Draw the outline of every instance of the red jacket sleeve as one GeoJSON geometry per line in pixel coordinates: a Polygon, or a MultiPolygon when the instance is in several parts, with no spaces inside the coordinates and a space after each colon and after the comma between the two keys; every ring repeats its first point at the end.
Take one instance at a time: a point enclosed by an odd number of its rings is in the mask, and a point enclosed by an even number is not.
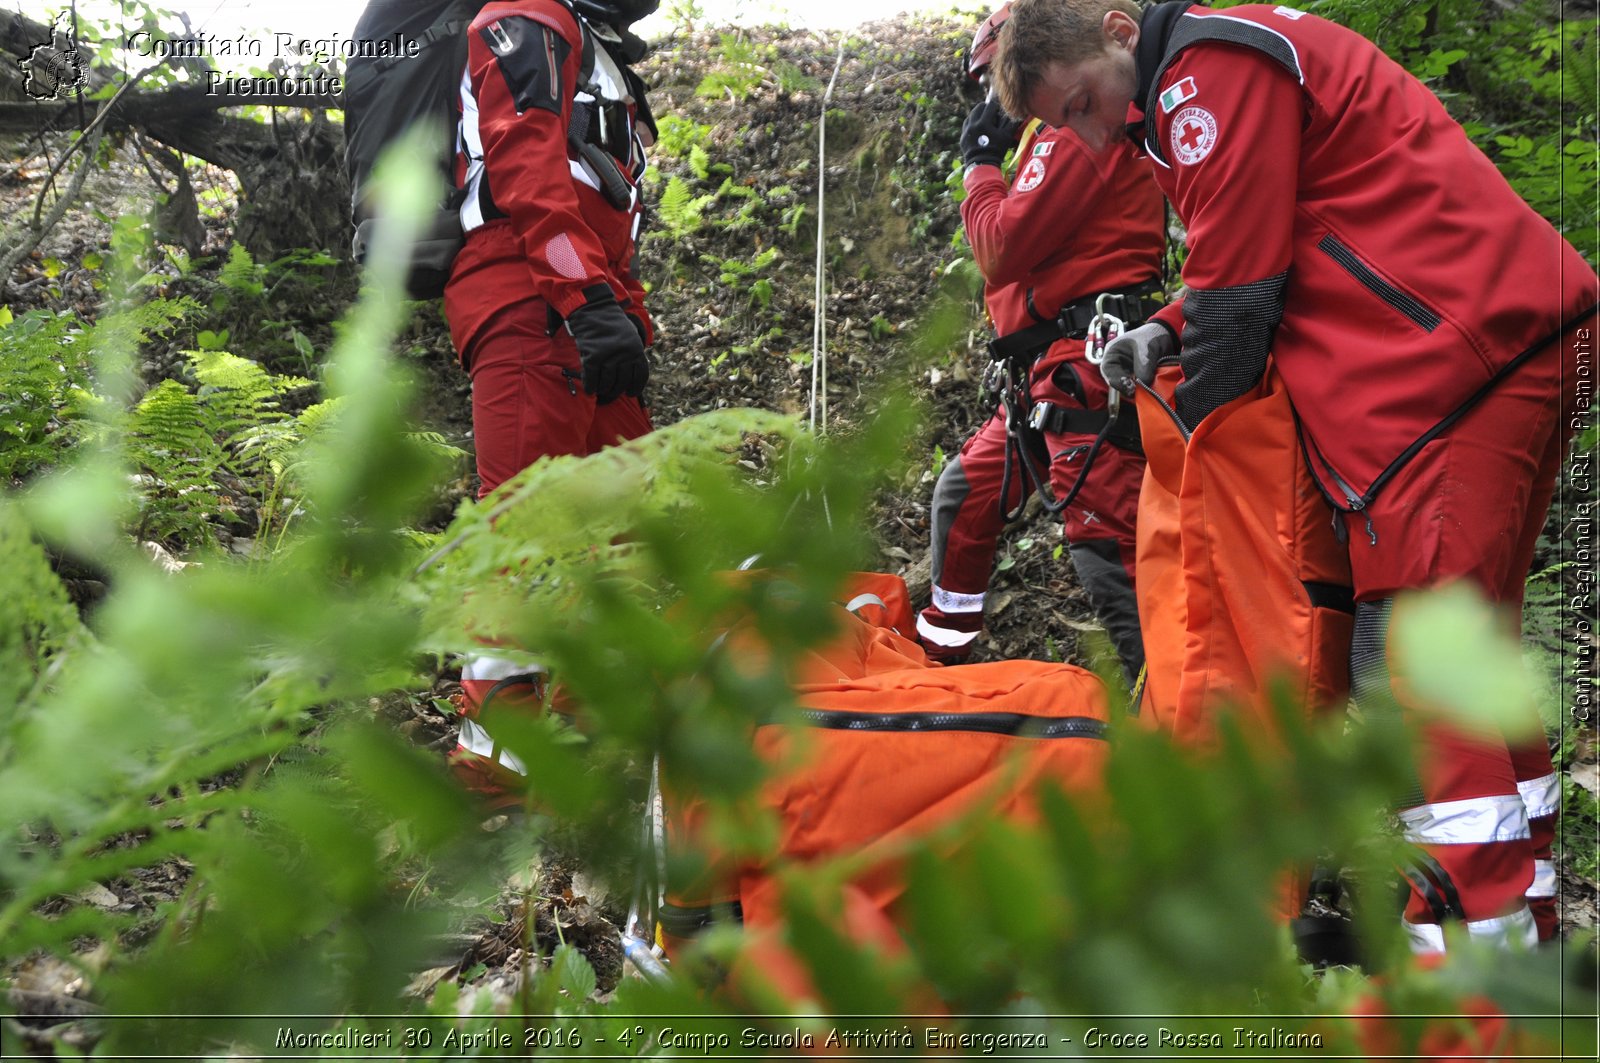
{"type": "Polygon", "coordinates": [[[1191,289],[1219,289],[1257,281],[1286,271],[1290,261],[1305,101],[1301,87],[1281,65],[1251,49],[1209,44],[1185,51],[1163,76],[1163,86],[1192,85],[1194,94],[1168,112],[1157,109],[1155,135],[1172,171],[1174,208],[1185,223],[1189,250],[1182,279],[1191,289]]]}
{"type": "Polygon", "coordinates": [[[1044,128],[1030,141],[1025,139],[1019,152],[1016,178],[1009,188],[999,167],[982,165],[972,168],[965,180],[967,196],[960,207],[967,238],[984,279],[993,286],[1015,283],[1059,250],[1098,205],[1107,188],[1113,163],[1109,154],[1094,155],[1071,130],[1044,128]]]}
{"type": "MultiPolygon", "coordinates": [[[[1293,76],[1269,58],[1250,49],[1204,43],[1186,50],[1165,73],[1153,137],[1170,170],[1163,182],[1186,228],[1189,252],[1182,271],[1187,289],[1182,309],[1181,360],[1185,378],[1175,397],[1178,412],[1191,427],[1214,409],[1248,391],[1261,377],[1283,309],[1293,246],[1302,129],[1306,105],[1303,91],[1293,76]]],[[[1177,312],[1171,310],[1160,318],[1171,325],[1177,312]]]]}
{"type": "Polygon", "coordinates": [[[573,16],[563,5],[552,2],[489,3],[474,20],[468,32],[468,72],[479,109],[479,127],[494,204],[507,215],[523,247],[537,293],[565,317],[584,303],[583,288],[605,282],[616,292],[629,291],[623,278],[612,276],[600,238],[585,221],[569,163],[567,136],[582,53],[582,35],[573,16]],[[484,35],[500,18],[528,18],[559,35],[569,47],[560,68],[559,114],[535,105],[519,114],[508,79],[484,35]]]}

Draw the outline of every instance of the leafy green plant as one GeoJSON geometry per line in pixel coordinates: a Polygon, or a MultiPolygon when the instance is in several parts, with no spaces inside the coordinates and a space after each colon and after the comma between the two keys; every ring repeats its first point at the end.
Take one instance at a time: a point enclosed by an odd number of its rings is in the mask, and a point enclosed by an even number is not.
{"type": "MultiPolygon", "coordinates": [[[[188,355],[189,376],[126,399],[135,330],[125,324],[85,339],[84,379],[101,394],[74,464],[0,499],[0,804],[23,829],[0,838],[0,953],[43,951],[77,967],[105,1010],[101,1056],[250,1054],[274,1044],[287,1013],[324,1015],[315,1030],[392,1034],[407,1058],[490,1054],[488,1034],[543,1051],[668,1056],[663,1027],[738,1040],[744,1031],[882,1034],[937,999],[949,1013],[928,1023],[974,1052],[999,1033],[1082,1046],[1089,1027],[1139,1030],[1130,1014],[1185,1016],[1178,1032],[1233,1040],[1235,1025],[1322,1036],[1337,1055],[1375,1056],[1346,1015],[1380,1006],[1399,1015],[1399,1053],[1415,1047],[1425,1019],[1485,992],[1539,1035],[1555,1029],[1574,1058],[1594,1057],[1593,1019],[1560,1017],[1584,1005],[1554,954],[1490,952],[1459,938],[1438,972],[1407,967],[1387,897],[1395,845],[1380,817],[1407,770],[1403,744],[1280,701],[1274,743],[1254,718],[1234,717],[1211,750],[1181,749],[1125,719],[1115,725],[1101,801],[1040,792],[1038,817],[1018,824],[983,808],[902,854],[901,942],[890,952],[841,931],[842,884],[859,866],[820,860],[780,868],[786,920],[777,942],[817,987],[812,999],[755,998],[751,1020],[695,982],[696,972],[759,962],[738,930],[708,934],[660,985],[630,978],[602,1003],[596,970],[567,942],[531,959],[513,1001],[457,987],[458,969],[425,1000],[405,992],[412,973],[436,963],[440,935],[484,910],[506,873],[575,836],[580,852],[625,884],[645,859],[635,845],[644,780],[656,755],[678,782],[719,802],[721,837],[762,856],[761,787],[767,771],[749,740],[753,721],[793,706],[789,662],[831,633],[839,579],[872,553],[866,505],[921,437],[904,405],[884,400],[855,432],[818,440],[778,413],[723,409],[591,457],[540,461],[427,542],[403,532],[441,471],[429,442],[404,421],[406,379],[385,354],[403,313],[394,248],[373,257],[387,271],[344,328],[328,376],[336,395],[290,419],[279,375],[217,348],[188,355]],[[514,830],[488,834],[436,763],[373,723],[371,699],[429,690],[440,654],[480,649],[485,639],[550,667],[583,708],[582,729],[506,715],[491,725],[531,768],[530,814],[514,830]],[[133,460],[151,470],[200,460],[241,481],[292,483],[296,520],[279,524],[282,545],[249,564],[221,556],[176,573],[156,572],[124,535],[133,460]],[[1360,887],[1352,916],[1382,981],[1351,972],[1314,975],[1298,962],[1272,912],[1283,870],[1333,853],[1360,887]],[[180,860],[193,874],[183,895],[142,913],[118,913],[81,900],[101,883],[130,891],[140,870],[180,860]],[[107,568],[112,590],[85,626],[42,544],[75,550],[107,568]],[[772,653],[753,661],[729,649],[729,617],[744,618],[772,653]],[[727,572],[753,553],[781,579],[740,583],[727,572]],[[748,476],[736,459],[756,445],[773,459],[748,476]],[[205,431],[185,438],[180,413],[205,431]]],[[[1410,645],[1423,670],[1450,659],[1498,660],[1469,633],[1423,632],[1410,645]]],[[[967,326],[971,292],[928,313],[924,357],[947,353],[967,326]]],[[[759,257],[710,264],[758,301],[759,257]]],[[[239,266],[242,295],[262,276],[239,266]]],[[[313,1042],[306,1053],[348,1053],[313,1042]]]]}
{"type": "Polygon", "coordinates": [[[289,453],[300,443],[302,423],[281,411],[279,400],[284,394],[309,386],[307,379],[274,375],[255,363],[223,351],[199,351],[186,353],[195,381],[193,388],[172,379],[158,384],[132,408],[123,429],[128,457],[137,470],[137,535],[196,545],[211,541],[213,526],[247,499],[255,503],[275,492],[289,453]],[[235,490],[225,493],[218,486],[225,478],[235,490]]]}
{"type": "Polygon", "coordinates": [[[0,482],[9,483],[26,477],[61,458],[78,437],[77,411],[90,383],[87,347],[80,323],[71,316],[34,312],[0,326],[0,441],[0,482]]]}
{"type": "Polygon", "coordinates": [[[111,314],[90,328],[73,315],[34,311],[0,326],[0,407],[4,436],[0,451],[0,482],[24,478],[57,461],[90,431],[89,419],[93,409],[91,348],[103,344],[134,345],[171,331],[182,318],[198,308],[190,299],[157,299],[111,314]]]}
{"type": "MultiPolygon", "coordinates": [[[[685,158],[697,147],[703,151],[710,142],[713,127],[678,115],[669,114],[658,118],[658,134],[654,150],[669,157],[685,158]]],[[[706,176],[697,172],[697,176],[706,176]]]]}
{"type": "Polygon", "coordinates": [[[217,278],[219,284],[225,289],[238,297],[249,299],[261,296],[265,291],[266,267],[257,264],[247,249],[236,243],[230,247],[227,259],[217,278]]]}
{"type": "Polygon", "coordinates": [[[806,205],[802,203],[797,203],[784,210],[778,229],[792,239],[797,235],[800,226],[806,217],[807,211],[806,205]]]}
{"type": "Polygon", "coordinates": [[[774,293],[771,281],[762,274],[781,258],[781,252],[775,247],[768,247],[759,252],[749,261],[738,259],[719,260],[707,255],[703,260],[717,270],[719,283],[735,291],[743,290],[748,291],[750,304],[766,309],[770,306],[774,293]]]}
{"type": "Polygon", "coordinates": [[[662,223],[664,233],[671,239],[680,239],[697,231],[704,223],[704,211],[716,198],[712,195],[693,196],[685,182],[674,174],[669,180],[656,205],[656,215],[662,223]]]}
{"type": "Polygon", "coordinates": [[[696,95],[704,97],[726,96],[735,101],[746,99],[759,87],[770,82],[776,90],[786,93],[814,90],[819,87],[817,82],[793,64],[778,58],[776,49],[771,46],[761,46],[745,38],[743,34],[724,32],[714,54],[719,68],[706,75],[696,88],[696,95]]]}

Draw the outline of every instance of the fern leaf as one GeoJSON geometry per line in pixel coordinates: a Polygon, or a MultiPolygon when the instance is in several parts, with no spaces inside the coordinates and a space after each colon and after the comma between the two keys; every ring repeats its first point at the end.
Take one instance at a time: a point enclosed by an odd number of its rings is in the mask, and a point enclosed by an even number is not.
{"type": "MultiPolygon", "coordinates": [[[[86,634],[65,589],[19,513],[10,502],[0,501],[0,588],[0,660],[7,664],[0,672],[0,704],[19,706],[26,704],[50,660],[80,643],[86,634]]],[[[10,742],[0,741],[1,748],[10,742]]]]}
{"type": "Polygon", "coordinates": [[[475,585],[484,589],[474,597],[470,608],[485,631],[494,627],[490,617],[502,606],[509,612],[571,608],[571,582],[538,576],[568,564],[581,564],[589,574],[608,573],[627,583],[639,579],[627,537],[643,520],[666,515],[694,499],[694,489],[706,469],[724,467],[750,432],[791,437],[800,429],[792,417],[767,411],[736,409],[702,414],[590,456],[544,458],[517,475],[478,506],[465,506],[445,536],[450,547],[442,565],[426,570],[421,584],[426,608],[434,612],[439,630],[456,634],[443,636],[452,647],[470,645],[461,625],[459,586],[475,585]],[[516,580],[495,579],[494,573],[521,572],[516,580]]]}

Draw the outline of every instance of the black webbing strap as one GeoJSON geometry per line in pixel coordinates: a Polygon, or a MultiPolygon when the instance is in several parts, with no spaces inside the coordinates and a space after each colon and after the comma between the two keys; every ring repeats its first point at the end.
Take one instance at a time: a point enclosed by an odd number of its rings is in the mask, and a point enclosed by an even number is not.
{"type": "Polygon", "coordinates": [[[507,691],[522,687],[529,688],[534,699],[542,701],[544,696],[544,676],[540,673],[520,673],[502,678],[493,684],[480,700],[480,711],[488,708],[496,699],[507,691]]]}
{"type": "MultiPolygon", "coordinates": [[[[1423,872],[1415,868],[1401,868],[1400,872],[1403,878],[1427,904],[1436,922],[1442,924],[1450,913],[1445,902],[1434,885],[1423,872]]],[[[1404,907],[1404,894],[1402,894],[1402,907],[1404,907]]]]}
{"type": "MultiPolygon", "coordinates": [[[[1408,862],[1397,869],[1405,882],[1409,884],[1428,907],[1435,923],[1441,924],[1451,918],[1467,921],[1458,890],[1452,878],[1435,859],[1420,849],[1413,849],[1408,856],[1408,862]]],[[[1404,908],[1406,898],[1402,891],[1400,907],[1404,908]]]]}
{"type": "MultiPolygon", "coordinates": [[[[1107,409],[1091,409],[1046,402],[1035,403],[1029,418],[1029,426],[1044,433],[1096,435],[1106,428],[1111,415],[1107,409]]],[[[1142,454],[1142,449],[1136,409],[1129,403],[1122,407],[1107,437],[1107,442],[1121,449],[1142,454]]]]}
{"type": "Polygon", "coordinates": [[[1084,459],[1084,463],[1071,487],[1060,499],[1052,499],[1050,494],[1048,468],[1042,473],[1036,465],[1024,435],[1033,431],[1024,420],[1014,389],[1008,388],[1002,397],[1007,409],[1006,450],[998,504],[1003,522],[1011,523],[1020,517],[1030,495],[1037,493],[1047,513],[1057,516],[1070,506],[1084,485],[1098,455],[1118,421],[1107,419],[1090,445],[1084,459]],[[1006,510],[1014,463],[1020,466],[1025,477],[1024,494],[1015,510],[1006,510]]]}
{"type": "MultiPolygon", "coordinates": [[[[1065,305],[1054,318],[1031,325],[991,341],[989,348],[992,360],[1030,358],[1061,338],[1084,338],[1096,315],[1097,294],[1065,305]]],[[[1121,319],[1127,328],[1141,324],[1165,304],[1154,297],[1162,290],[1152,283],[1111,291],[1104,304],[1104,311],[1121,319]]]]}

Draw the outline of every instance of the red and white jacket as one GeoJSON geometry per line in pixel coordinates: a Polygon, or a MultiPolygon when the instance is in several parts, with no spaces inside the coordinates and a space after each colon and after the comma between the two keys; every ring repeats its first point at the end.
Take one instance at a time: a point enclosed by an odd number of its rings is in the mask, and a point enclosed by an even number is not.
{"type": "Polygon", "coordinates": [[[464,351],[483,324],[505,306],[537,297],[562,318],[585,303],[584,288],[606,283],[625,310],[651,329],[634,263],[640,216],[638,184],[654,134],[641,80],[624,65],[610,27],[584,24],[561,0],[505,0],[484,5],[468,29],[468,59],[461,83],[461,121],[456,180],[466,195],[460,209],[466,240],[454,263],[445,303],[457,349],[464,351]]]}
{"type": "Polygon", "coordinates": [[[985,282],[985,303],[1001,337],[1055,316],[1062,307],[1103,293],[1159,280],[1164,243],[1164,205],[1161,194],[1130,146],[1120,145],[1096,155],[1070,129],[1046,127],[1035,121],[1019,146],[1015,176],[1009,188],[998,166],[974,166],[965,179],[967,197],[960,206],[966,234],[985,282]]]}
{"type": "MultiPolygon", "coordinates": [[[[1188,229],[1187,298],[1159,315],[1181,331],[1185,380],[1178,393],[1179,412],[1190,423],[1251,387],[1271,351],[1309,435],[1316,472],[1333,499],[1358,509],[1392,466],[1523,352],[1540,348],[1597,303],[1596,273],[1553,227],[1522,200],[1427,88],[1363,37],[1326,20],[1283,6],[1241,6],[1219,11],[1173,3],[1146,11],[1135,56],[1139,80],[1130,129],[1156,164],[1156,178],[1188,229]]],[[[1512,370],[1545,374],[1556,387],[1559,360],[1550,354],[1512,370]]]]}

